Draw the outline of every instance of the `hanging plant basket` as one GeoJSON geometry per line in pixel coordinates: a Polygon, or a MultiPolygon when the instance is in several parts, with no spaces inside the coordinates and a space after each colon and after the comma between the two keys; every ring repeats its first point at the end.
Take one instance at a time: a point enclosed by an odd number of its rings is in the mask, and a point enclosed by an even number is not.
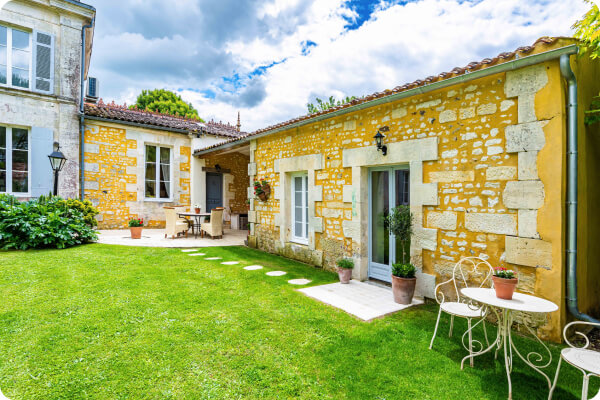
{"type": "Polygon", "coordinates": [[[260,200],[264,202],[267,201],[270,195],[271,191],[270,185],[265,181],[264,180],[262,181],[256,181],[254,184],[254,188],[255,192],[254,192],[260,200]]]}

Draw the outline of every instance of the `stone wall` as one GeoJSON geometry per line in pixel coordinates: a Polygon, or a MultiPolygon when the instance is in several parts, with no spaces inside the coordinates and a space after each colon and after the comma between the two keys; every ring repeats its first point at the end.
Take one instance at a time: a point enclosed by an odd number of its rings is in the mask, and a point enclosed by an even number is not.
{"type": "Polygon", "coordinates": [[[106,123],[87,120],[85,132],[85,196],[93,202],[100,212],[98,217],[100,229],[126,228],[130,218],[143,218],[148,227],[164,227],[165,219],[163,206],[183,205],[190,208],[190,160],[191,156],[190,139],[184,134],[126,126],[114,123],[106,123]],[[144,198],[144,154],[145,144],[159,145],[171,148],[172,164],[172,201],[160,201],[144,198]]]}

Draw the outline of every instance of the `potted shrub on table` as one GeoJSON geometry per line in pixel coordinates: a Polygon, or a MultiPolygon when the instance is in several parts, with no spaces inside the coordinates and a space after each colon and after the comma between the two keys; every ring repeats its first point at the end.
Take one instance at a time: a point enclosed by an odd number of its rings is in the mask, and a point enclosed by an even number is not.
{"type": "Polygon", "coordinates": [[[390,214],[384,218],[389,228],[401,245],[400,252],[402,253],[401,262],[394,263],[392,267],[392,289],[394,301],[400,304],[411,304],[414,294],[416,283],[416,267],[410,263],[410,256],[408,256],[412,231],[413,214],[410,211],[410,207],[406,205],[401,205],[392,209],[390,214]]]}
{"type": "Polygon", "coordinates": [[[352,259],[341,259],[337,261],[337,270],[340,281],[340,283],[344,284],[348,284],[352,277],[352,270],[354,267],[354,263],[352,259]]]}
{"type": "Polygon", "coordinates": [[[134,218],[129,220],[128,224],[130,229],[131,238],[134,239],[141,239],[141,237],[143,226],[143,219],[138,219],[134,218]]]}
{"type": "Polygon", "coordinates": [[[494,273],[492,277],[493,282],[495,291],[497,297],[501,299],[512,300],[513,295],[515,290],[518,283],[518,278],[516,278],[513,270],[510,270],[503,267],[499,267],[494,269],[494,273]]]}

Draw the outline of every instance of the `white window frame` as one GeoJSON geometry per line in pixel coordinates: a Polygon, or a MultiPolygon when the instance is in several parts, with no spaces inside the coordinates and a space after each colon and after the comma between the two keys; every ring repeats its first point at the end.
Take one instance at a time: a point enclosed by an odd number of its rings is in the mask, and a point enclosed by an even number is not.
{"type": "Polygon", "coordinates": [[[301,244],[308,245],[308,174],[305,172],[291,174],[291,219],[290,217],[291,225],[291,241],[301,244]],[[296,236],[295,228],[296,228],[296,187],[296,178],[302,177],[302,193],[303,193],[301,206],[303,209],[301,224],[302,222],[302,236],[296,236]]]}
{"type": "MultiPolygon", "coordinates": [[[[1,127],[6,128],[6,191],[0,191],[2,193],[13,195],[19,197],[31,197],[32,171],[32,167],[31,152],[32,148],[31,137],[31,129],[27,127],[0,125],[1,127]],[[12,159],[12,128],[27,130],[27,141],[28,167],[27,171],[28,177],[28,185],[27,192],[12,192],[12,176],[13,172],[12,159]]],[[[47,168],[51,168],[49,163],[47,168]]]]}
{"type": "Polygon", "coordinates": [[[174,159],[174,151],[173,147],[152,143],[144,143],[143,170],[143,191],[144,201],[167,202],[173,202],[173,181],[174,159]],[[154,147],[156,152],[156,171],[154,180],[156,185],[155,188],[155,195],[160,196],[160,148],[164,148],[168,149],[170,153],[169,158],[169,198],[153,197],[146,197],[146,158],[148,146],[154,147]]]}
{"type": "Polygon", "coordinates": [[[24,90],[32,90],[33,72],[33,61],[34,63],[33,55],[34,51],[33,46],[33,31],[23,28],[14,27],[2,24],[0,24],[3,27],[7,29],[7,71],[6,69],[7,77],[7,84],[0,83],[0,87],[7,87],[19,89],[24,90]],[[12,53],[13,49],[12,42],[12,36],[13,30],[17,30],[28,33],[29,37],[29,84],[27,88],[19,86],[12,85],[12,53]]]}

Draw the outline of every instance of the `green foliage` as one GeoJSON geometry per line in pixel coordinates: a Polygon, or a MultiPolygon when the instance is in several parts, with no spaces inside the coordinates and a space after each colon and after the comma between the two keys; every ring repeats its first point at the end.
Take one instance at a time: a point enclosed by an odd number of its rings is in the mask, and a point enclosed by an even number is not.
{"type": "MultiPolygon", "coordinates": [[[[389,215],[385,216],[387,225],[389,229],[396,237],[404,245],[410,241],[412,233],[413,216],[410,210],[410,207],[406,205],[400,205],[392,208],[389,215]]],[[[406,252],[402,251],[402,262],[406,264],[406,252]]]]}
{"type": "Polygon", "coordinates": [[[354,261],[351,259],[346,258],[342,259],[339,259],[336,264],[337,264],[338,267],[344,269],[353,269],[354,267],[354,261]]]}
{"type": "Polygon", "coordinates": [[[513,270],[509,270],[503,267],[499,267],[494,269],[494,276],[501,278],[508,279],[512,279],[516,276],[515,275],[513,270]]]}
{"type": "Polygon", "coordinates": [[[171,115],[183,117],[198,120],[204,122],[199,116],[197,110],[193,107],[191,103],[186,103],[180,96],[173,92],[163,89],[157,89],[153,90],[143,90],[141,94],[137,97],[136,103],[129,108],[137,108],[143,110],[153,111],[171,115]]]}
{"type": "Polygon", "coordinates": [[[133,218],[128,221],[128,226],[131,227],[143,227],[144,221],[143,223],[143,219],[139,219],[133,218]]]}
{"type": "MultiPolygon", "coordinates": [[[[584,15],[582,19],[576,22],[573,26],[575,30],[574,36],[581,40],[580,51],[580,55],[589,54],[590,58],[595,59],[600,58],[600,10],[598,5],[588,0],[584,0],[591,5],[591,9],[584,15]]],[[[585,124],[589,125],[600,121],[600,97],[596,97],[592,102],[589,111],[586,111],[585,124]]]]}
{"type": "Polygon", "coordinates": [[[97,224],[94,216],[99,213],[88,200],[83,202],[73,199],[65,200],[59,197],[49,196],[41,196],[40,198],[22,202],[10,195],[0,194],[0,249],[17,249],[24,250],[30,248],[64,248],[97,240],[97,235],[93,228],[97,224]]]}
{"type": "Polygon", "coordinates": [[[333,107],[339,106],[350,102],[357,98],[354,96],[348,97],[348,96],[338,101],[334,96],[330,96],[328,100],[323,100],[319,98],[316,98],[316,104],[310,103],[307,104],[308,113],[312,114],[325,111],[333,107]]]}
{"type": "Polygon", "coordinates": [[[415,276],[416,271],[416,267],[413,265],[409,263],[394,263],[392,266],[392,275],[399,277],[406,278],[414,278],[415,276]]]}

